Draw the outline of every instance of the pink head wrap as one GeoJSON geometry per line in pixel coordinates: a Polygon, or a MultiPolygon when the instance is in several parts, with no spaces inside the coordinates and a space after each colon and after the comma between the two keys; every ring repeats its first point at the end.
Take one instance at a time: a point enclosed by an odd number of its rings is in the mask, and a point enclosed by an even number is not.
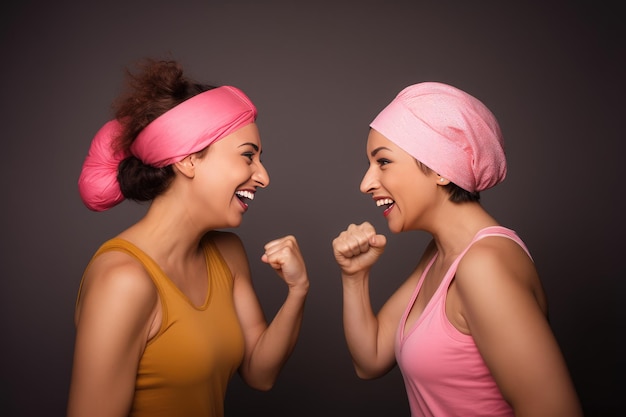
{"type": "Polygon", "coordinates": [[[128,153],[114,150],[114,144],[123,129],[118,120],[110,120],[98,131],[93,139],[79,178],[79,190],[82,200],[89,209],[96,211],[104,211],[120,203],[124,199],[117,181],[117,171],[120,162],[130,155],[137,157],[145,164],[159,168],[178,162],[187,156],[203,149],[220,139],[256,120],[257,108],[241,90],[231,86],[222,86],[199,94],[188,99],[161,115],[142,130],[132,144],[128,153]]]}
{"type": "Polygon", "coordinates": [[[113,144],[122,131],[122,125],[115,119],[107,122],[96,134],[93,139],[87,156],[84,162],[78,183],[80,196],[86,206],[93,211],[103,211],[120,203],[124,199],[117,181],[117,170],[120,162],[131,154],[115,150],[113,144]]]}
{"type": "Polygon", "coordinates": [[[381,111],[369,125],[422,163],[465,190],[472,192],[478,192],[489,188],[504,180],[507,168],[502,135],[496,118],[482,102],[470,95],[452,86],[435,82],[424,82],[407,87],[399,93],[389,105],[381,111]]]}

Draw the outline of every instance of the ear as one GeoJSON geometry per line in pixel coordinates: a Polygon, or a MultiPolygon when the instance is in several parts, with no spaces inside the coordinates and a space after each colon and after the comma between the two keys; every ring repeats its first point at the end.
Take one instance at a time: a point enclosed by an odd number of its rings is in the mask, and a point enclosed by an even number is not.
{"type": "Polygon", "coordinates": [[[445,186],[446,185],[450,183],[450,180],[447,179],[438,174],[436,174],[436,181],[437,185],[445,186]]]}
{"type": "Polygon", "coordinates": [[[188,178],[194,178],[195,174],[196,160],[195,155],[191,154],[184,158],[180,161],[174,164],[175,168],[183,175],[188,178]]]}

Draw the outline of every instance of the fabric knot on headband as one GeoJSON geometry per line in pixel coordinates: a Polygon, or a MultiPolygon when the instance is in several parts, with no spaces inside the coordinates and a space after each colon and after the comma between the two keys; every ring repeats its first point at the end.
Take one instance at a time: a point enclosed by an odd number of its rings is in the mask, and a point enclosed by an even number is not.
{"type": "Polygon", "coordinates": [[[108,121],[94,136],[87,156],[83,164],[78,183],[80,196],[86,206],[93,211],[104,211],[124,201],[117,178],[119,163],[132,154],[145,164],[160,168],[177,162],[189,155],[202,150],[214,142],[255,121],[257,116],[257,109],[247,96],[238,88],[230,86],[222,86],[201,93],[186,100],[155,119],[140,132],[132,144],[129,152],[117,151],[114,146],[122,131],[122,127],[118,120],[108,121]]]}
{"type": "Polygon", "coordinates": [[[477,192],[490,188],[504,180],[507,170],[506,160],[501,130],[495,116],[482,102],[465,92],[449,85],[436,82],[424,82],[407,87],[400,92],[388,106],[383,109],[369,125],[425,165],[465,190],[472,192],[477,192]]]}

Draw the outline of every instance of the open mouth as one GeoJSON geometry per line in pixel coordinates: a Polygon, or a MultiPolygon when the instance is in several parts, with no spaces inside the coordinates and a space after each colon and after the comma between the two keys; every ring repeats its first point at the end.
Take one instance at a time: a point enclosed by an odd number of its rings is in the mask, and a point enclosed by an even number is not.
{"type": "Polygon", "coordinates": [[[389,198],[382,198],[377,200],[376,199],[376,203],[377,207],[383,207],[384,209],[383,215],[387,216],[390,211],[393,207],[395,203],[395,201],[389,198]]]}
{"type": "Polygon", "coordinates": [[[244,190],[239,190],[234,193],[237,197],[246,208],[248,207],[248,202],[252,201],[254,198],[254,193],[250,191],[244,190]]]}

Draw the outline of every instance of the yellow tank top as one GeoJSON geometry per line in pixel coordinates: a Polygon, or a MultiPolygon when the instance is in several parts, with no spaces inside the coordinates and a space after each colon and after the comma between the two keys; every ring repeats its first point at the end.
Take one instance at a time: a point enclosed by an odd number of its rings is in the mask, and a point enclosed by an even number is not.
{"type": "Polygon", "coordinates": [[[233,281],[229,268],[213,243],[207,243],[204,248],[208,272],[209,289],[203,306],[196,307],[169,279],[157,264],[146,254],[129,242],[116,237],[106,242],[99,248],[93,258],[104,252],[114,250],[125,252],[139,260],[149,273],[158,291],[162,310],[162,324],[156,336],[149,341],[139,363],[134,397],[130,417],[221,417],[224,413],[224,398],[229,381],[243,359],[243,336],[233,303],[233,281]]]}

